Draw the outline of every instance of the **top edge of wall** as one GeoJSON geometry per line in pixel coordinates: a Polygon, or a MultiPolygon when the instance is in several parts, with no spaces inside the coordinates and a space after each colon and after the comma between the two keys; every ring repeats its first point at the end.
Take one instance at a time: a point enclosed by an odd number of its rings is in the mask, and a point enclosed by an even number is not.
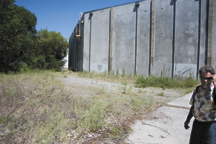
{"type": "Polygon", "coordinates": [[[146,0],[139,0],[137,1],[131,2],[118,5],[107,7],[99,9],[89,11],[85,12],[84,12],[83,16],[84,15],[88,13],[94,12],[106,9],[109,9],[113,7],[117,7],[126,5],[135,3],[139,2],[148,1],[146,0]]]}

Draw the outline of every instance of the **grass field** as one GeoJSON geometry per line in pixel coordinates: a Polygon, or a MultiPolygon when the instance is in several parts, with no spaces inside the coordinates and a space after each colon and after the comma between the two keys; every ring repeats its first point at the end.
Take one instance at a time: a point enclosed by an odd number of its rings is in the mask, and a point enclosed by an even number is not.
{"type": "MultiPolygon", "coordinates": [[[[59,73],[48,71],[32,71],[32,72],[17,74],[0,74],[0,143],[54,143],[82,142],[91,137],[108,137],[114,139],[123,139],[131,130],[128,121],[136,119],[136,116],[152,110],[156,107],[162,104],[155,99],[154,95],[166,98],[166,92],[151,91],[151,94],[147,93],[144,89],[140,89],[136,92],[126,90],[127,85],[136,85],[139,87],[148,87],[148,78],[135,76],[120,76],[112,74],[76,73],[68,71],[59,73]],[[56,77],[67,77],[67,75],[72,75],[78,77],[95,79],[114,82],[123,84],[121,92],[110,92],[106,90],[106,87],[94,88],[88,86],[84,92],[88,95],[91,90],[91,95],[85,98],[76,96],[76,93],[80,93],[79,89],[71,91],[67,89],[64,83],[56,79],[56,77]],[[141,85],[144,80],[145,84],[141,85]]],[[[191,83],[184,87],[178,86],[172,88],[182,87],[179,93],[179,96],[191,91],[198,82],[190,79],[190,82],[186,80],[181,80],[180,83],[189,83],[191,83]]],[[[156,87],[169,88],[168,84],[162,84],[159,86],[155,84],[156,87]]],[[[157,77],[152,77],[153,81],[157,81],[157,77]]],[[[154,84],[150,84],[150,86],[154,86],[154,84]]],[[[165,79],[166,81],[170,79],[165,79]]]]}

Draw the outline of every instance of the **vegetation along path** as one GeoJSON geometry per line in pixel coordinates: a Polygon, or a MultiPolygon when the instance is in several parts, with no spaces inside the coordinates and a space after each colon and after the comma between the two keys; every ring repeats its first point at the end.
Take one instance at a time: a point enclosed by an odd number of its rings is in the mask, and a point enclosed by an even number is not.
{"type": "MultiPolygon", "coordinates": [[[[189,131],[183,131],[182,121],[186,116],[185,112],[188,111],[187,106],[176,104],[176,100],[192,90],[187,88],[167,88],[167,84],[173,86],[179,82],[162,77],[148,77],[128,76],[109,73],[98,74],[92,73],[75,73],[71,71],[56,72],[35,70],[22,73],[18,73],[0,74],[0,143],[6,144],[9,143],[66,143],[75,144],[79,143],[90,144],[94,143],[97,144],[110,143],[114,144],[135,143],[168,143],[169,140],[173,140],[177,143],[184,143],[184,137],[187,142],[189,131]],[[156,84],[163,82],[160,86],[156,84]],[[152,87],[157,86],[158,88],[152,87]]],[[[193,83],[190,79],[185,82],[179,81],[182,85],[188,85],[193,83]]],[[[189,100],[185,100],[185,105],[189,100]]]]}
{"type": "MultiPolygon", "coordinates": [[[[160,144],[183,144],[188,143],[190,132],[189,130],[184,130],[183,123],[187,115],[189,108],[189,104],[188,104],[191,93],[181,97],[183,93],[179,90],[155,88],[150,87],[146,88],[137,88],[132,84],[127,84],[123,82],[119,83],[117,82],[113,83],[113,82],[102,81],[101,78],[96,79],[92,79],[88,77],[76,77],[76,75],[68,75],[61,79],[68,85],[86,86],[99,89],[97,90],[113,94],[117,96],[117,93],[122,93],[125,95],[129,95],[131,94],[135,96],[138,95],[151,96],[154,100],[154,108],[146,113],[138,113],[140,114],[135,113],[135,117],[131,119],[128,119],[128,123],[132,130],[128,135],[121,143],[140,144],[151,144],[155,143],[160,144]]],[[[99,142],[105,141],[100,139],[94,138],[91,142],[99,142]]],[[[114,143],[114,141],[111,142],[114,143]]]]}

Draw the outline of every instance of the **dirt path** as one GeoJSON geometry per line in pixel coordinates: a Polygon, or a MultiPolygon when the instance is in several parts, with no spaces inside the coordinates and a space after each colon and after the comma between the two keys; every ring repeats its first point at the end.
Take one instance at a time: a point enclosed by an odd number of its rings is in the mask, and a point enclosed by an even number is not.
{"type": "Polygon", "coordinates": [[[62,76],[57,78],[62,81],[65,85],[66,83],[66,87],[74,91],[79,91],[77,90],[81,89],[85,91],[82,91],[82,94],[78,95],[84,97],[90,95],[84,90],[88,91],[88,90],[92,88],[92,87],[97,88],[106,92],[120,92],[139,93],[140,90],[141,91],[145,93],[147,95],[152,95],[156,99],[162,103],[164,102],[165,103],[180,97],[182,94],[183,93],[178,90],[168,89],[155,88],[151,87],[145,88],[136,88],[134,85],[130,84],[124,85],[120,83],[106,82],[107,81],[98,80],[87,78],[82,78],[70,75],[68,75],[65,77],[62,76]]]}

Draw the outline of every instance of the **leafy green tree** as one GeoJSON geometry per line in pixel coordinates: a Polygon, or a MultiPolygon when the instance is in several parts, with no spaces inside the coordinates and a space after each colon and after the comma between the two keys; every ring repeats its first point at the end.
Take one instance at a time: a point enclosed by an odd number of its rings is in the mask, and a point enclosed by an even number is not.
{"type": "Polygon", "coordinates": [[[32,57],[35,53],[36,49],[35,45],[36,37],[36,31],[35,27],[37,19],[35,15],[23,7],[20,7],[14,4],[14,0],[1,0],[0,3],[0,72],[15,71],[19,71],[22,67],[24,64],[31,65],[29,64],[33,61],[29,58],[32,57]]]}
{"type": "Polygon", "coordinates": [[[63,37],[60,32],[56,33],[55,31],[49,31],[45,29],[46,30],[41,30],[37,32],[38,39],[37,44],[38,42],[37,55],[40,56],[36,58],[36,67],[42,68],[45,69],[50,69],[61,70],[65,63],[64,58],[66,57],[67,53],[67,49],[69,45],[66,38],[63,37]]]}
{"type": "Polygon", "coordinates": [[[0,72],[16,71],[20,71],[24,68],[31,69],[50,69],[61,70],[65,62],[64,59],[67,53],[68,43],[66,39],[62,36],[60,32],[57,33],[53,31],[49,32],[45,30],[36,31],[35,27],[37,20],[36,16],[32,13],[23,7],[20,7],[14,4],[15,0],[0,0],[0,72]]]}

